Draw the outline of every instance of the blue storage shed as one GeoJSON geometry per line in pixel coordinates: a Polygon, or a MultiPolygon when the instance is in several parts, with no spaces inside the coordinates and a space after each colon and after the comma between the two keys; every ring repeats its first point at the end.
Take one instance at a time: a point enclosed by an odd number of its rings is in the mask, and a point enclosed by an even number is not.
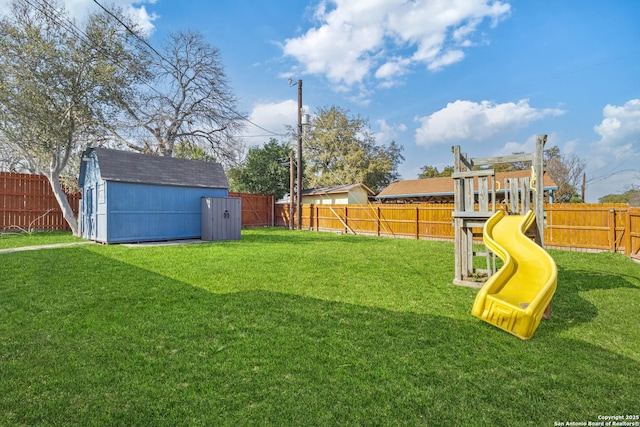
{"type": "Polygon", "coordinates": [[[82,195],[79,223],[81,236],[90,240],[106,243],[138,242],[196,238],[201,237],[201,197],[228,197],[228,182],[222,166],[217,163],[149,155],[103,148],[89,148],[83,153],[79,178],[82,195]]]}

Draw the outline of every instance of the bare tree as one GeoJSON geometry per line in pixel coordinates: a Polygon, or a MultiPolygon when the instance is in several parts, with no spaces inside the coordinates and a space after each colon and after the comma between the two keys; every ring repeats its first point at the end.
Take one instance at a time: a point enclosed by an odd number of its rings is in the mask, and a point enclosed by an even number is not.
{"type": "Polygon", "coordinates": [[[77,221],[61,185],[61,175],[74,155],[81,151],[88,142],[100,142],[104,135],[105,123],[114,113],[116,104],[127,95],[125,90],[136,77],[135,71],[138,61],[127,49],[129,35],[106,15],[91,15],[82,31],[60,6],[50,2],[39,2],[35,4],[21,0],[14,0],[11,14],[0,18],[0,68],[0,130],[4,148],[31,169],[47,177],[66,221],[74,233],[78,233],[77,221]]]}
{"type": "Polygon", "coordinates": [[[165,156],[172,156],[177,143],[202,147],[218,161],[229,164],[236,164],[241,146],[236,136],[243,125],[242,118],[236,111],[236,102],[226,78],[218,49],[211,46],[199,32],[179,32],[170,35],[168,43],[159,51],[150,52],[151,63],[149,71],[153,77],[151,81],[140,87],[143,91],[136,105],[126,105],[129,114],[134,120],[129,129],[141,129],[144,133],[133,136],[122,134],[122,129],[113,129],[120,141],[133,150],[165,156]]]}
{"type": "Polygon", "coordinates": [[[558,147],[555,146],[545,151],[546,170],[549,175],[557,185],[558,189],[554,193],[554,200],[559,203],[567,203],[579,199],[578,190],[580,187],[583,173],[585,169],[585,161],[575,154],[561,154],[558,147]]]}

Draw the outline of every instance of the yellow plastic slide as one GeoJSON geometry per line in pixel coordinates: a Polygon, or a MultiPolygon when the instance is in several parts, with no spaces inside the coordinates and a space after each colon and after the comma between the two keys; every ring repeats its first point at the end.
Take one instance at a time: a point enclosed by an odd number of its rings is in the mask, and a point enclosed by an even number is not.
{"type": "Polygon", "coordinates": [[[557,268],[555,262],[548,253],[524,234],[535,221],[535,213],[531,210],[525,215],[506,216],[503,211],[498,211],[485,224],[483,231],[483,239],[486,246],[504,261],[503,267],[490,277],[477,294],[472,310],[473,315],[522,339],[530,339],[537,328],[546,309],[550,303],[557,287],[557,268]]]}

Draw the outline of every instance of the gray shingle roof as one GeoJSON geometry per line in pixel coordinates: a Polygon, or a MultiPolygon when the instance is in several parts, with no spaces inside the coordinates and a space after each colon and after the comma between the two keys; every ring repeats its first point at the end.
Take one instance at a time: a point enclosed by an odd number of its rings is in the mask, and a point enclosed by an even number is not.
{"type": "MultiPolygon", "coordinates": [[[[97,156],[101,177],[107,181],[191,187],[214,188],[228,189],[229,185],[222,165],[217,163],[142,154],[133,152],[101,148],[88,148],[85,152],[83,158],[93,153],[97,156]]],[[[84,163],[81,167],[80,186],[84,180],[84,163]]]]}

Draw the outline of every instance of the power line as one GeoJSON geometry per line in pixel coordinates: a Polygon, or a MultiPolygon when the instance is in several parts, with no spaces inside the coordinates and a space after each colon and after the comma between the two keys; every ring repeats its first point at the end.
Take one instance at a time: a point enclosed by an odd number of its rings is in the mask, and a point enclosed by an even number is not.
{"type": "MultiPolygon", "coordinates": [[[[590,173],[594,174],[604,169],[610,169],[608,170],[614,169],[619,166],[626,161],[634,157],[638,154],[640,153],[640,147],[634,151],[631,155],[623,156],[625,157],[621,158],[619,162],[617,162],[615,166],[611,166],[611,164],[606,164],[590,173]]],[[[600,177],[596,177],[591,180],[597,179],[600,177]]]]}
{"type": "Polygon", "coordinates": [[[622,170],[616,171],[604,176],[592,179],[586,182],[587,185],[603,181],[609,178],[622,173],[633,172],[639,172],[640,170],[636,169],[624,169],[622,170]]]}
{"type": "MultiPolygon", "coordinates": [[[[90,44],[92,47],[101,52],[116,66],[126,71],[127,67],[121,63],[115,54],[104,46],[95,44],[83,30],[77,26],[74,22],[57,10],[46,0],[40,0],[40,4],[31,0],[24,0],[28,5],[41,12],[49,16],[62,27],[80,39],[90,44]],[[48,11],[45,6],[49,9],[48,11]]],[[[160,59],[172,66],[174,65],[147,41],[115,14],[104,6],[97,0],[93,0],[96,5],[120,24],[129,33],[151,50],[160,59]]],[[[278,133],[259,125],[251,120],[247,117],[230,107],[227,107],[230,112],[234,114],[240,119],[247,122],[268,134],[263,136],[276,136],[280,137],[288,135],[285,133],[278,133]]],[[[158,94],[163,95],[159,90],[146,82],[142,82],[142,84],[158,94]]],[[[246,136],[244,137],[259,137],[258,136],[246,136]]]]}
{"type": "MultiPolygon", "coordinates": [[[[66,22],[62,22],[62,16],[59,11],[55,9],[52,5],[45,0],[41,0],[42,3],[47,6],[52,11],[51,18],[55,21],[69,31],[80,38],[82,38],[83,35],[85,40],[88,40],[88,36],[80,29],[76,26],[74,22],[65,17],[64,20],[66,22]]],[[[43,6],[39,6],[34,4],[29,0],[23,0],[28,4],[48,16],[47,10],[43,6]]]]}
{"type": "MultiPolygon", "coordinates": [[[[74,21],[70,19],[52,6],[47,0],[39,0],[43,5],[38,5],[33,3],[29,0],[22,0],[27,4],[48,16],[58,24],[79,39],[80,39],[87,43],[93,48],[105,55],[105,58],[109,59],[112,64],[125,71],[128,71],[128,67],[120,62],[118,56],[109,49],[110,45],[95,44],[89,37],[86,32],[77,26],[74,21]],[[45,10],[45,5],[50,9],[51,13],[46,9],[45,10]]],[[[140,82],[145,86],[160,95],[162,95],[157,89],[146,82],[140,82]]],[[[118,23],[122,23],[119,19],[118,23]]]]}
{"type": "Polygon", "coordinates": [[[138,34],[138,32],[132,29],[115,14],[102,5],[99,1],[93,0],[95,4],[99,6],[103,11],[112,17],[128,31],[132,35],[146,46],[161,59],[169,64],[174,65],[168,60],[159,52],[146,40],[138,34]]]}
{"type": "Polygon", "coordinates": [[[270,135],[264,135],[267,136],[271,135],[276,136],[285,136],[288,134],[277,133],[268,129],[265,128],[257,124],[251,120],[247,117],[241,114],[233,109],[229,107],[227,108],[239,118],[268,133],[270,135]]]}
{"type": "Polygon", "coordinates": [[[256,135],[242,135],[242,138],[257,138],[275,136],[287,136],[287,134],[258,134],[256,135]]]}
{"type": "MultiPolygon", "coordinates": [[[[94,3],[100,7],[103,11],[111,16],[127,30],[131,34],[135,37],[146,46],[161,59],[172,66],[174,65],[148,42],[147,40],[140,36],[137,32],[132,29],[125,23],[116,15],[105,7],[97,0],[93,0],[94,3]]],[[[248,118],[229,107],[228,106],[229,111],[235,114],[239,118],[274,136],[283,136],[283,134],[279,134],[263,127],[255,123],[248,118]]]]}

